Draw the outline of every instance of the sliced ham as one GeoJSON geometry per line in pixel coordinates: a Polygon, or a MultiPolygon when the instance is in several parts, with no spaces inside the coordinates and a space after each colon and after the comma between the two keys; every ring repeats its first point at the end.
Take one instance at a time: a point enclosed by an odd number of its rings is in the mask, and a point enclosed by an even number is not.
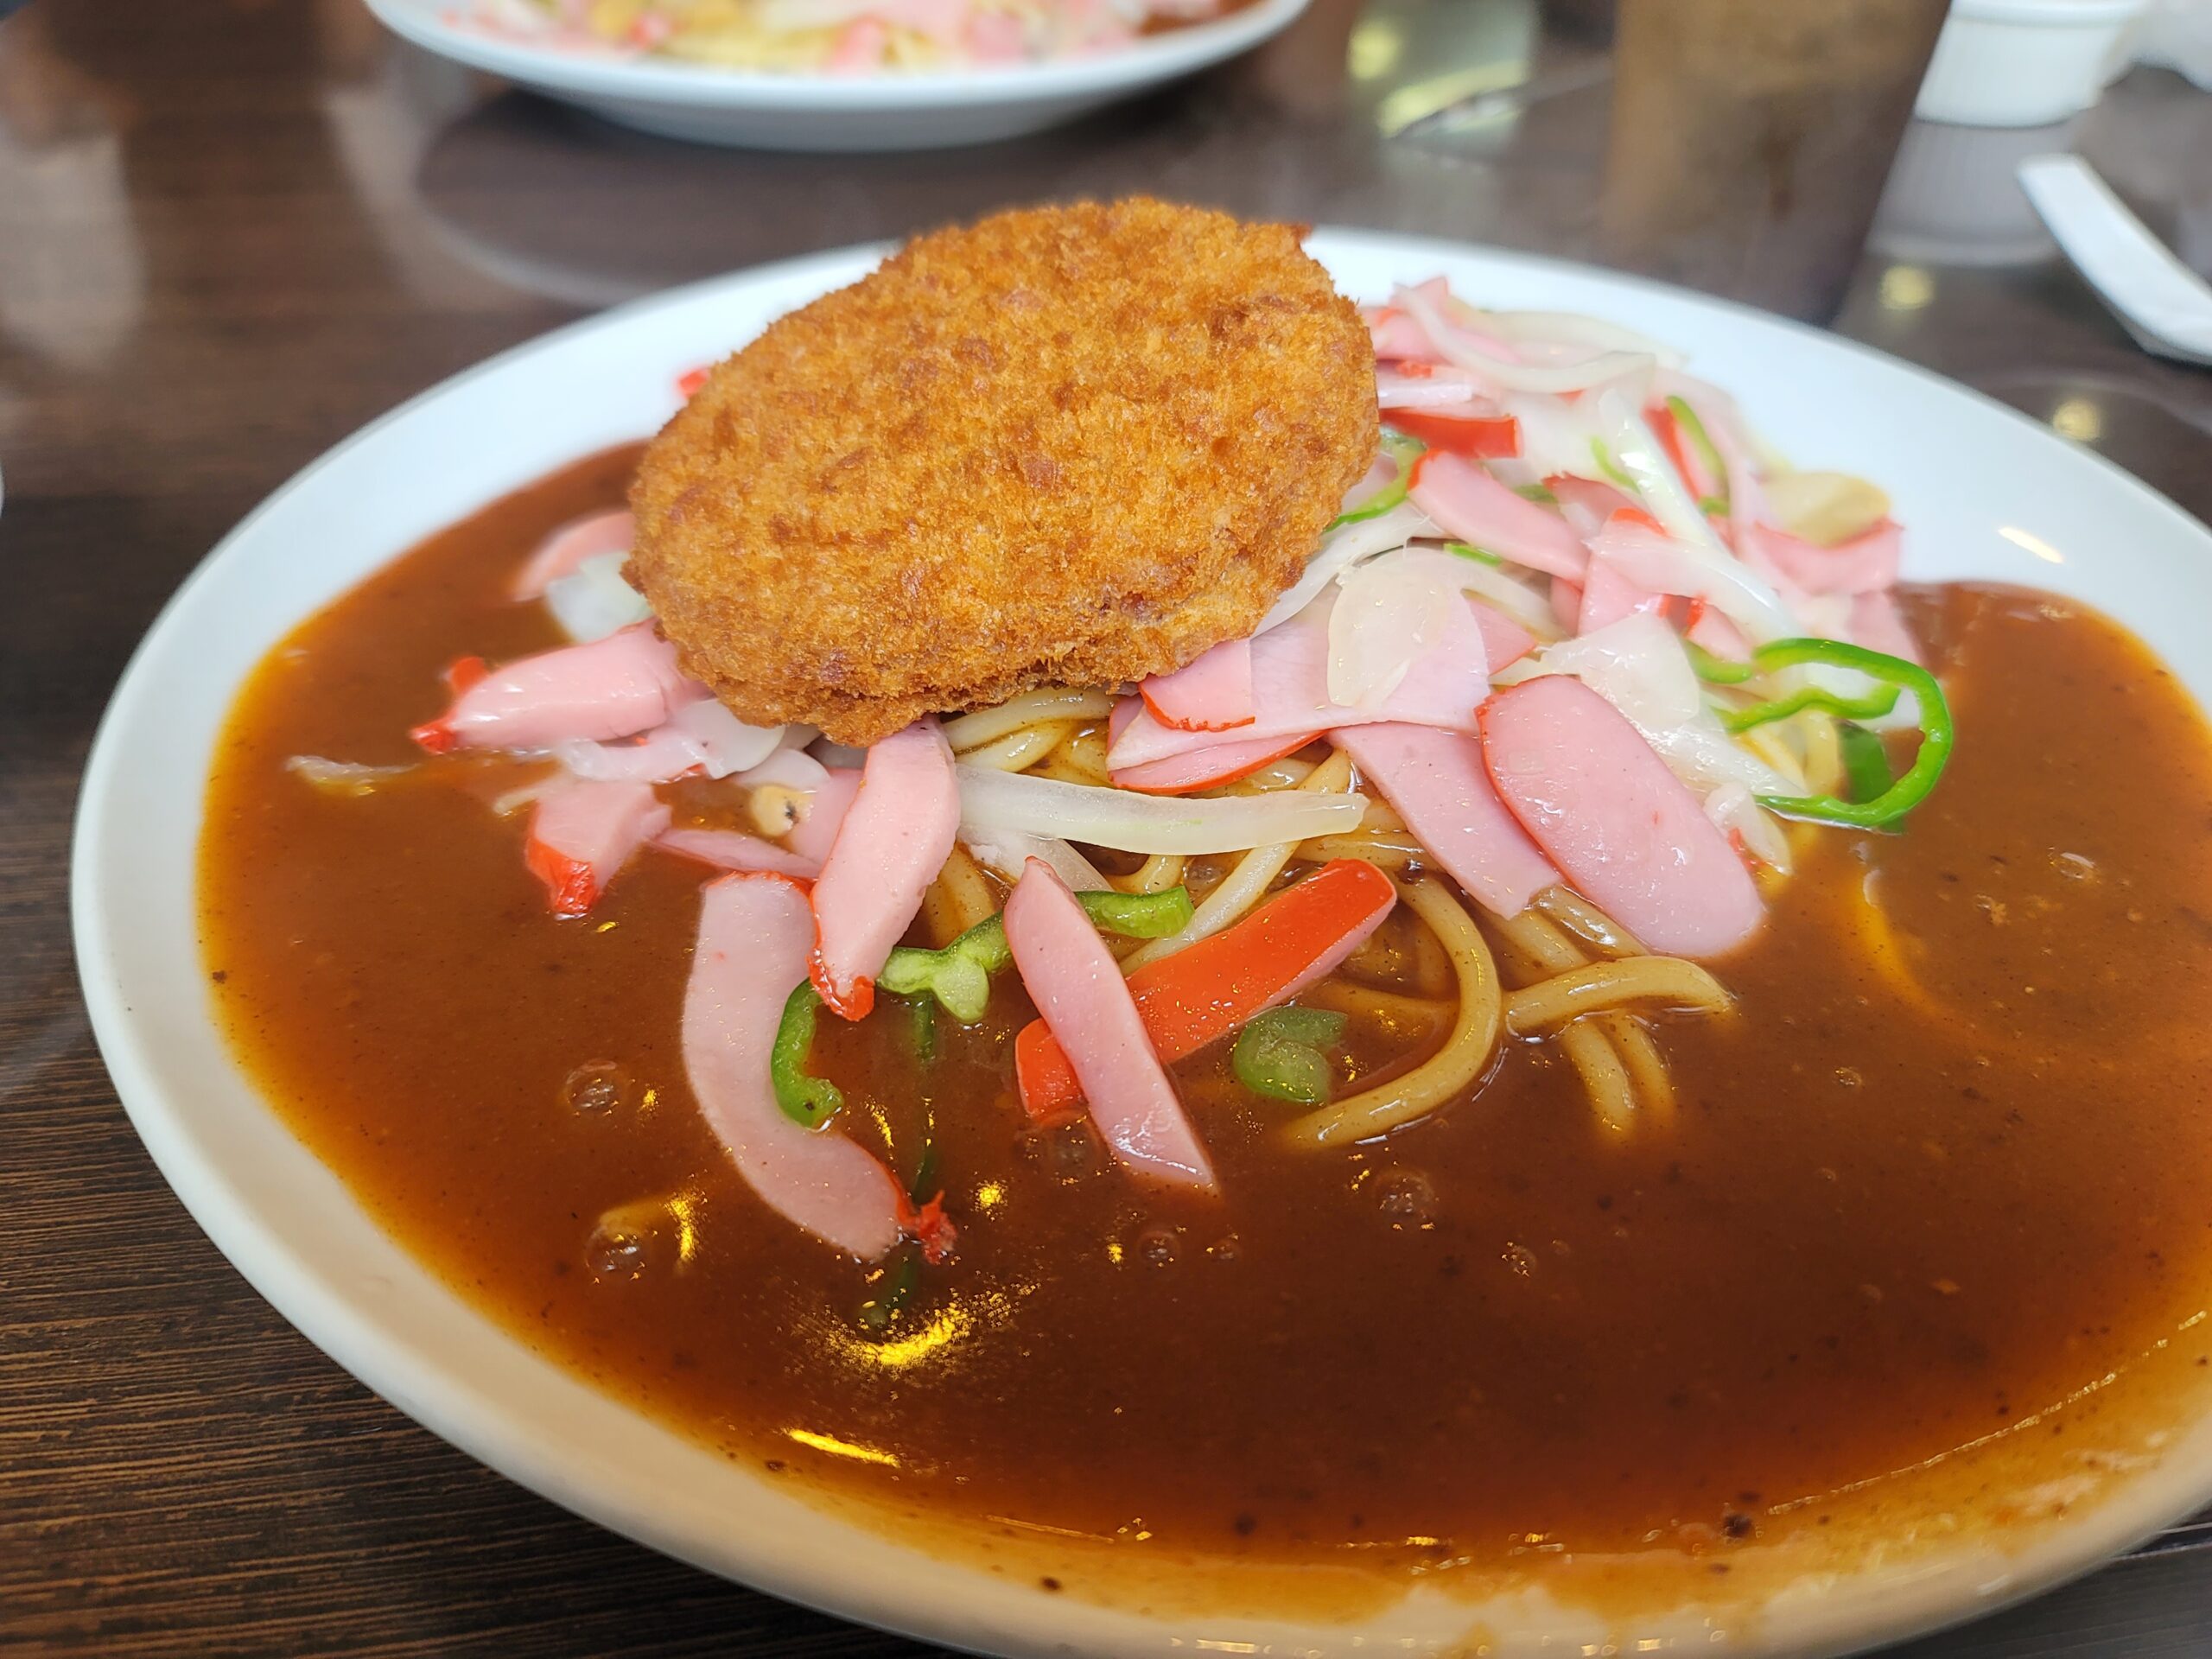
{"type": "Polygon", "coordinates": [[[1471,599],[1468,600],[1482,637],[1488,671],[1492,675],[1534,650],[1536,641],[1529,630],[1492,605],[1471,599]]]}
{"type": "Polygon", "coordinates": [[[861,787],[862,771],[856,767],[824,768],[823,779],[808,791],[808,802],[803,815],[785,837],[791,851],[819,865],[827,859],[845,817],[861,787]]]}
{"type": "Polygon", "coordinates": [[[1414,320],[1396,308],[1384,307],[1370,309],[1365,315],[1376,357],[1385,361],[1439,362],[1442,359],[1431,343],[1426,330],[1414,320]]]}
{"type": "Polygon", "coordinates": [[[459,748],[545,749],[567,740],[604,741],[626,737],[664,724],[677,710],[710,696],[704,687],[687,679],[677,668],[674,647],[644,624],[596,641],[562,648],[512,662],[473,679],[439,718],[414,728],[410,734],[422,747],[438,754],[459,748]]]}
{"type": "Polygon", "coordinates": [[[1750,874],[1700,803],[1623,715],[1598,694],[1574,679],[1554,675],[1525,682],[1492,696],[1483,707],[1481,726],[1487,765],[1499,796],[1530,836],[1574,887],[1657,952],[1703,958],[1726,952],[1757,931],[1764,910],[1750,874]]]}
{"type": "Polygon", "coordinates": [[[1142,702],[1156,721],[1179,730],[1212,732],[1249,726],[1254,719],[1252,644],[1248,638],[1217,644],[1171,674],[1152,676],[1139,684],[1142,702]]]}
{"type": "Polygon", "coordinates": [[[1211,1190],[1217,1185],[1211,1164],[1162,1065],[1118,964],[1068,887],[1042,860],[1031,860],[1007,900],[1003,915],[1007,940],[1026,988],[1075,1072],[1094,1123],[1117,1157],[1133,1170],[1167,1184],[1211,1190]]]}
{"type": "Polygon", "coordinates": [[[1334,702],[1329,696],[1330,620],[1336,595],[1327,591],[1291,620],[1252,641],[1255,720],[1225,735],[1185,732],[1166,726],[1144,709],[1130,715],[1109,744],[1109,763],[1117,783],[1158,761],[1213,749],[1228,741],[1243,746],[1241,757],[1265,756],[1263,745],[1272,742],[1279,753],[1314,733],[1350,724],[1392,720],[1471,730],[1473,709],[1488,690],[1487,659],[1481,626],[1469,605],[1451,607],[1441,638],[1415,658],[1395,688],[1370,708],[1353,709],[1334,702]]]}
{"type": "Polygon", "coordinates": [[[1414,503],[1448,535],[1525,567],[1578,582],[1589,555],[1566,518],[1517,494],[1473,461],[1432,449],[1415,464],[1410,493],[1414,503]]]}
{"type": "Polygon", "coordinates": [[[874,976],[918,911],[923,896],[952,849],[959,823],[960,804],[951,750],[933,717],[927,717],[869,747],[858,791],[837,830],[812,893],[817,938],[808,972],[825,1003],[848,1020],[863,1018],[873,1006],[874,976]]]}
{"type": "Polygon", "coordinates": [[[619,871],[642,845],[667,829],[671,813],[647,784],[602,782],[570,779],[558,781],[537,798],[525,846],[525,865],[546,887],[551,908],[557,916],[572,917],[587,914],[619,871]]]}
{"type": "Polygon", "coordinates": [[[1589,633],[1637,612],[1659,612],[1666,603],[1665,596],[1651,593],[1630,581],[1605,559],[1592,559],[1586,571],[1573,628],[1577,633],[1589,633]]]}
{"type": "Polygon", "coordinates": [[[820,861],[767,839],[734,830],[699,828],[665,829],[652,838],[657,849],[727,871],[774,874],[801,880],[812,881],[820,873],[820,861]]]}
{"type": "Polygon", "coordinates": [[[1751,646],[1742,632],[1729,619],[1709,603],[1701,600],[1691,601],[1688,623],[1684,631],[1684,638],[1714,657],[1726,662],[1746,662],[1751,657],[1751,646]]]}
{"type": "Polygon", "coordinates": [[[1859,594],[1853,601],[1849,626],[1852,643],[1918,664],[1925,665],[1917,644],[1904,623],[1893,595],[1887,592],[1859,594]]]}
{"type": "Polygon", "coordinates": [[[626,508],[590,515],[563,525],[542,542],[515,577],[509,592],[517,601],[541,598],[552,582],[574,573],[589,558],[612,552],[626,553],[634,543],[634,520],[626,508]]]}
{"type": "Polygon", "coordinates": [[[695,774],[718,779],[760,764],[776,753],[784,728],[747,726],[717,700],[703,698],[680,707],[666,722],[632,742],[607,743],[570,739],[553,745],[554,757],[577,777],[612,781],[667,782],[695,774]]]}
{"type": "Polygon", "coordinates": [[[1553,613],[1563,629],[1571,634],[1576,630],[1581,607],[1582,590],[1581,585],[1554,576],[1549,583],[1549,601],[1553,613]]]}
{"type": "Polygon", "coordinates": [[[815,926],[804,892],[785,877],[740,874],[713,882],[703,890],[700,925],[682,1017],[682,1053],[690,1087],[705,1119],[752,1190],[776,1212],[834,1248],[866,1262],[882,1256],[900,1236],[903,1194],[889,1173],[868,1150],[830,1128],[808,1129],[781,1111],[770,1079],[770,1052],[790,992],[805,978],[815,926]]]}
{"type": "Polygon", "coordinates": [[[1381,724],[1351,728],[1334,734],[1332,741],[1349,753],[1364,779],[1375,785],[1433,857],[1470,895],[1500,917],[1518,915],[1538,893],[1559,881],[1559,874],[1499,798],[1484,760],[1482,740],[1473,735],[1410,725],[1381,724]]]}
{"type": "Polygon", "coordinates": [[[1553,492],[1562,515],[1577,534],[1586,538],[1596,533],[1615,512],[1637,509],[1634,499],[1611,483],[1568,474],[1557,474],[1545,479],[1546,486],[1553,492]]]}
{"type": "Polygon", "coordinates": [[[1282,738],[1221,741],[1186,753],[1110,772],[1111,782],[1117,787],[1157,795],[1181,795],[1234,782],[1303,747],[1321,734],[1317,731],[1299,733],[1282,738]]]}
{"type": "Polygon", "coordinates": [[[1902,532],[1895,521],[1886,520],[1848,541],[1826,548],[1763,523],[1752,525],[1748,532],[1750,544],[1794,587],[1808,594],[1859,595],[1885,591],[1894,586],[1898,577],[1902,532]]]}

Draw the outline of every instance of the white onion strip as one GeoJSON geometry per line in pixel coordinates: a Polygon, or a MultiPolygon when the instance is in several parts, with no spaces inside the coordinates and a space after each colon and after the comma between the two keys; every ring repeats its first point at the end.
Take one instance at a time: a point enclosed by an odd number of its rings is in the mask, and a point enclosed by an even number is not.
{"type": "Polygon", "coordinates": [[[1200,854],[1240,850],[1355,830],[1367,807],[1366,798],[1358,795],[1317,795],[1297,790],[1229,798],[1161,797],[963,766],[957,766],[963,840],[989,842],[1007,830],[1137,853],[1200,854]]]}
{"type": "Polygon", "coordinates": [[[1507,390],[1556,393],[1582,391],[1625,375],[1648,373],[1654,366],[1653,358],[1641,352],[1602,352],[1576,364],[1544,365],[1512,363],[1472,348],[1437,306],[1416,289],[1401,287],[1394,292],[1391,303],[1418,321],[1435,348],[1452,364],[1491,385],[1507,390]]]}
{"type": "Polygon", "coordinates": [[[1019,880],[1029,858],[1034,857],[1046,863],[1075,892],[1096,892],[1111,888],[1115,884],[1066,841],[1005,830],[970,834],[963,823],[961,841],[975,860],[1010,882],[1019,880]]]}
{"type": "Polygon", "coordinates": [[[1346,524],[1325,536],[1296,582],[1281,595],[1253,632],[1264,633],[1298,615],[1341,570],[1364,556],[1398,547],[1416,537],[1440,537],[1441,531],[1420,508],[1407,501],[1370,519],[1346,524]]]}

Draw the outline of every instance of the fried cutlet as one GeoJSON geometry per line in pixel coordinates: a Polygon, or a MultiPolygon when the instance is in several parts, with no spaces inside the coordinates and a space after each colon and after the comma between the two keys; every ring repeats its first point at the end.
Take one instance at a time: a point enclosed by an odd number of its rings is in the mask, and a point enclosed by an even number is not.
{"type": "Polygon", "coordinates": [[[873,742],[926,712],[985,706],[1039,683],[1116,683],[1170,670],[1253,627],[1297,575],[1375,451],[1377,423],[1371,346],[1361,315],[1300,244],[1298,230],[1141,199],[1019,211],[917,238],[866,279],[786,315],[715,370],[646,450],[632,490],[638,536],[630,567],[689,671],[752,723],[809,722],[843,743],[873,742]]]}

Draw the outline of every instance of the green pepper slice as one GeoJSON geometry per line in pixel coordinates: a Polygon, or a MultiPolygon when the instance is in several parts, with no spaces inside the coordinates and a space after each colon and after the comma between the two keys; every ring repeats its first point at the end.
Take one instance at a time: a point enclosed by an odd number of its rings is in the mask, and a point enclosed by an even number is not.
{"type": "Polygon", "coordinates": [[[1700,457],[1712,476],[1723,481],[1719,494],[1701,499],[1698,504],[1701,512],[1726,514],[1731,507],[1726,480],[1728,475],[1726,462],[1694,409],[1679,395],[1669,395],[1664,403],[1685,437],[1698,449],[1700,457]]]}
{"type": "MultiPolygon", "coordinates": [[[[893,950],[876,982],[880,988],[904,995],[932,995],[945,1011],[964,1025],[980,1020],[988,1007],[990,976],[1012,962],[1001,917],[995,915],[973,926],[941,950],[899,947],[893,950]]],[[[1195,907],[1185,888],[1179,886],[1154,894],[1128,894],[1109,890],[1080,892],[1074,895],[1096,928],[1127,938],[1150,939],[1173,935],[1189,924],[1195,907]]]]}
{"type": "Polygon", "coordinates": [[[1845,723],[1839,733],[1843,765],[1851,800],[1862,804],[1878,798],[1893,786],[1896,778],[1885,746],[1878,734],[1859,725],[1845,723]]]}
{"type": "Polygon", "coordinates": [[[1774,641],[1754,651],[1751,667],[1763,673],[1811,663],[1854,671],[1916,697],[1922,743],[1906,772],[1871,799],[1852,802],[1830,795],[1804,797],[1763,796],[1760,804],[1785,817],[1860,829],[1887,830],[1925,798],[1942,773],[1955,741],[1955,726],[1942,689],[1934,676],[1923,668],[1897,658],[1830,639],[1799,639],[1774,641]]]}
{"type": "Polygon", "coordinates": [[[1886,685],[1858,698],[1843,696],[1818,687],[1806,687],[1786,696],[1737,710],[1722,711],[1719,718],[1729,733],[1738,734],[1758,726],[1787,718],[1810,709],[1847,721],[1860,721],[1881,717],[1891,712],[1903,693],[1897,685],[1886,685]]]}
{"type": "Polygon", "coordinates": [[[802,981],[788,996],[771,1047],[770,1065],[772,1085],[779,1106],[791,1120],[810,1129],[821,1127],[841,1109],[844,1098],[836,1084],[809,1074],[804,1069],[814,1039],[821,999],[810,982],[802,981]]]}
{"type": "Polygon", "coordinates": [[[1376,518],[1405,502],[1410,489],[1414,463],[1425,453],[1427,446],[1418,440],[1385,426],[1380,435],[1382,452],[1390,457],[1398,467],[1395,477],[1363,505],[1339,514],[1326,528],[1327,531],[1376,518]]]}
{"type": "Polygon", "coordinates": [[[1336,1011],[1286,1006],[1261,1013],[1246,1024],[1237,1039],[1231,1053],[1232,1070],[1241,1084],[1257,1095],[1311,1106],[1325,1103],[1331,1098],[1332,1071],[1322,1051],[1341,1039],[1347,1022],[1346,1014],[1336,1011]]]}

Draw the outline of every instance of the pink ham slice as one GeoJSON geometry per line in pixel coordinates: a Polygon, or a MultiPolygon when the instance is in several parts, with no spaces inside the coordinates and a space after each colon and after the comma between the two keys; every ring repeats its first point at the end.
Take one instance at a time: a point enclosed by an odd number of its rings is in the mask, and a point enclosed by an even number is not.
{"type": "Polygon", "coordinates": [[[677,709],[710,696],[704,687],[685,678],[677,668],[674,648],[645,622],[598,640],[528,657],[482,673],[461,690],[444,715],[412,730],[411,737],[428,751],[442,753],[459,748],[543,749],[567,740],[605,741],[632,735],[664,723],[677,709]]]}
{"type": "Polygon", "coordinates": [[[1485,766],[1479,737],[1415,726],[1384,724],[1351,728],[1332,734],[1332,741],[1349,753],[1363,778],[1374,784],[1425,848],[1467,893],[1499,916],[1511,917],[1524,910],[1536,893],[1558,882],[1560,875],[1500,799],[1485,766]]]}
{"type": "Polygon", "coordinates": [[[615,875],[640,847],[668,828],[671,810],[658,800],[650,785],[568,779],[556,783],[537,799],[524,849],[526,867],[544,884],[555,914],[572,918],[588,913],[615,875]]]}
{"type": "Polygon", "coordinates": [[[1717,658],[1728,662],[1745,662],[1751,658],[1752,649],[1748,640],[1732,621],[1709,603],[1693,601],[1691,622],[1684,631],[1685,639],[1717,658]]]}
{"type": "Polygon", "coordinates": [[[775,874],[806,882],[819,875],[820,861],[766,839],[734,830],[700,828],[665,829],[652,839],[656,849],[727,871],[775,874]]]}
{"type": "Polygon", "coordinates": [[[1831,547],[1821,546],[1762,523],[1751,526],[1747,535],[1761,556],[1795,588],[1809,594],[1859,595],[1885,591],[1894,586],[1898,577],[1901,548],[1901,530],[1894,521],[1885,520],[1856,537],[1831,547]]]}
{"type": "Polygon", "coordinates": [[[1160,722],[1147,709],[1135,713],[1111,739],[1108,760],[1116,784],[1161,790],[1157,782],[1130,783],[1129,774],[1151,779],[1153,763],[1214,750],[1227,739],[1255,765],[1268,758],[1268,745],[1281,753],[1313,734],[1347,725],[1392,721],[1471,729],[1473,709],[1489,688],[1484,630],[1471,606],[1453,607],[1441,637],[1416,657],[1399,685],[1370,708],[1353,709],[1332,702],[1328,693],[1329,617],[1336,590],[1331,589],[1291,620],[1251,641],[1255,715],[1254,721],[1224,735],[1180,731],[1160,722]]]}
{"type": "Polygon", "coordinates": [[[1638,612],[1662,610],[1666,597],[1651,593],[1624,577],[1604,558],[1592,559],[1586,573],[1574,626],[1577,634],[1587,634],[1638,612]]]}
{"type": "Polygon", "coordinates": [[[1155,720],[1179,730],[1214,732],[1249,726],[1255,719],[1252,641],[1240,638],[1215,645],[1173,672],[1148,677],[1138,686],[1142,701],[1155,720]]]}
{"type": "Polygon", "coordinates": [[[788,995],[805,977],[815,933],[805,893],[786,878],[741,874],[715,881],[703,889],[700,925],[682,1017],[682,1053],[691,1089],[706,1121],[750,1187],[776,1212],[838,1250],[867,1262],[882,1256],[900,1237],[903,1194],[888,1172],[870,1153],[832,1128],[808,1129],[784,1114],[775,1099],[770,1078],[770,1052],[788,995]]]}
{"type": "Polygon", "coordinates": [[[785,838],[793,852],[819,865],[826,861],[845,817],[859,791],[863,776],[861,768],[827,768],[823,780],[808,791],[808,803],[804,815],[785,838]]]}
{"type": "Polygon", "coordinates": [[[1448,534],[1522,566],[1579,582],[1589,555],[1566,518],[1517,494],[1478,464],[1450,453],[1430,450],[1415,463],[1410,494],[1414,502],[1448,534]]]}
{"type": "Polygon", "coordinates": [[[686,703],[664,723],[632,742],[610,744],[569,739],[555,745],[555,758],[576,776],[613,781],[668,782],[695,774],[720,779],[760,763],[774,752],[782,730],[747,726],[721,703],[709,697],[686,703]]]}
{"type": "Polygon", "coordinates": [[[1904,623],[1892,594],[1885,593],[1861,594],[1853,600],[1849,625],[1853,644],[1925,666],[1917,644],[1904,623]]]}
{"type": "Polygon", "coordinates": [[[1530,652],[1535,647],[1535,639],[1525,628],[1493,606],[1471,598],[1470,602],[1483,639],[1488,671],[1492,674],[1530,652]]]}
{"type": "Polygon", "coordinates": [[[1756,885],[1720,830],[1630,724],[1598,694],[1573,678],[1554,675],[1522,683],[1490,698],[1480,715],[1485,759],[1498,795],[1541,849],[1576,887],[1656,952],[1700,957],[1719,955],[1742,943],[1758,928],[1764,912],[1756,885]]]}
{"type": "Polygon", "coordinates": [[[951,750],[933,717],[926,717],[869,747],[857,794],[840,825],[812,894],[817,937],[808,974],[827,1005],[847,1020],[862,1019],[873,1006],[874,976],[918,911],[923,896],[951,851],[958,826],[959,800],[951,750]]]}
{"type": "Polygon", "coordinates": [[[1007,940],[1026,988],[1077,1077],[1093,1122],[1120,1160],[1141,1173],[1171,1185],[1214,1190],[1217,1185],[1212,1166],[1152,1044],[1121,969],[1066,885],[1043,860],[1030,859],[1002,914],[1007,940]]]}
{"type": "Polygon", "coordinates": [[[1232,782],[1296,751],[1321,734],[1317,731],[1263,740],[1218,742],[1197,750],[1110,772],[1111,782],[1118,787],[1151,794],[1179,795],[1232,782]]]}
{"type": "Polygon", "coordinates": [[[1611,483],[1565,474],[1548,478],[1545,485],[1553,492],[1565,520],[1578,535],[1586,538],[1596,533],[1616,512],[1637,510],[1638,502],[1611,483]]]}
{"type": "Polygon", "coordinates": [[[542,598],[552,582],[577,570],[586,560],[609,552],[626,552],[634,543],[634,521],[629,511],[619,509],[575,520],[556,531],[541,543],[517,575],[509,591],[517,601],[542,598]]]}
{"type": "Polygon", "coordinates": [[[1443,360],[1420,323],[1406,313],[1393,307],[1373,308],[1365,314],[1375,355],[1381,360],[1440,363],[1443,360]]]}

